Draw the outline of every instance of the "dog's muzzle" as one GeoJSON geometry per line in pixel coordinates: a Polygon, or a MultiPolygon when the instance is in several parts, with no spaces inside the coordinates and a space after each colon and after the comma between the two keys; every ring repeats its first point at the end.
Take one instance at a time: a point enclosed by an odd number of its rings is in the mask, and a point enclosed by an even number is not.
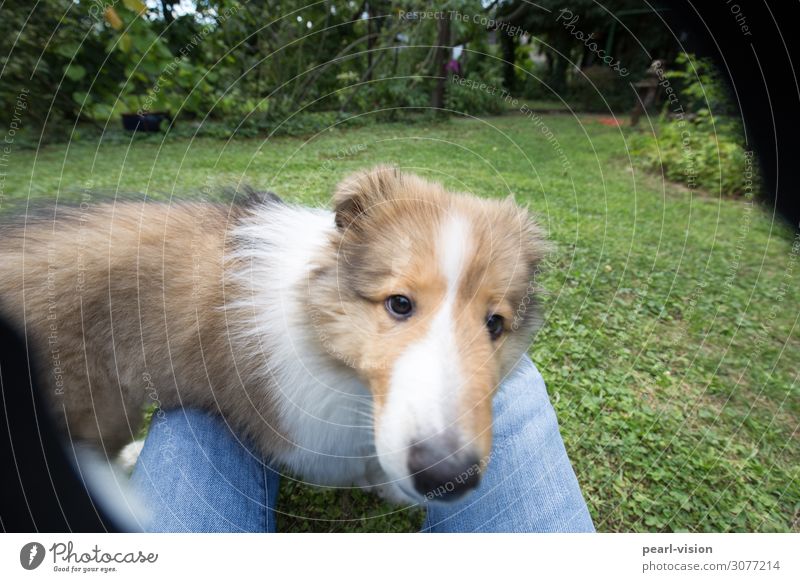
{"type": "Polygon", "coordinates": [[[447,445],[448,438],[436,437],[425,441],[413,443],[408,452],[408,468],[413,480],[414,487],[418,493],[425,497],[426,501],[451,501],[456,500],[477,487],[481,477],[480,458],[468,447],[458,449],[447,445]]]}

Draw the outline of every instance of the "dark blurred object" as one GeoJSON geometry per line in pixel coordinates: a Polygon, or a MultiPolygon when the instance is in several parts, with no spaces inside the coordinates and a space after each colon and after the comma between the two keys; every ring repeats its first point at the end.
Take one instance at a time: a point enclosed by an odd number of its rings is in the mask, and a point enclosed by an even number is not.
{"type": "Polygon", "coordinates": [[[800,59],[800,41],[794,28],[800,15],[800,4],[796,2],[773,2],[742,0],[719,2],[692,2],[688,0],[678,0],[669,4],[670,10],[663,12],[663,17],[672,29],[687,31],[687,38],[678,38],[682,49],[713,60],[731,88],[733,99],[741,111],[747,142],[758,155],[765,185],[764,192],[765,202],[786,219],[796,229],[800,229],[800,173],[797,166],[799,150],[797,133],[800,129],[800,87],[792,59],[800,59]]]}
{"type": "Polygon", "coordinates": [[[658,87],[658,79],[656,71],[661,66],[659,61],[655,60],[648,69],[645,78],[634,84],[638,97],[635,103],[631,116],[630,125],[633,127],[637,125],[640,118],[655,101],[658,87]]]}
{"type": "Polygon", "coordinates": [[[164,122],[172,122],[172,118],[168,112],[145,112],[141,113],[128,113],[122,114],[123,129],[130,131],[157,132],[161,131],[161,124],[164,122]]]}
{"type": "Polygon", "coordinates": [[[44,396],[37,381],[24,344],[21,339],[4,321],[0,320],[0,429],[0,474],[2,478],[2,494],[0,498],[0,528],[5,532],[113,532],[118,530],[87,490],[83,481],[65,453],[63,440],[57,432],[43,401],[44,396]]]}

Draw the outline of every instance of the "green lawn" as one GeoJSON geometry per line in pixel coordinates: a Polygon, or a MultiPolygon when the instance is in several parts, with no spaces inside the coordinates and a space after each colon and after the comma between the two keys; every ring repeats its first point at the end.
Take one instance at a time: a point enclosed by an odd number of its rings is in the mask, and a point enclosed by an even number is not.
{"type": "MultiPolygon", "coordinates": [[[[695,193],[632,169],[626,154],[626,129],[604,126],[590,116],[542,115],[557,144],[529,118],[512,115],[484,120],[456,120],[434,125],[386,124],[325,133],[315,138],[246,139],[234,141],[147,138],[130,143],[118,137],[111,143],[80,142],[33,151],[14,150],[5,187],[6,198],[79,198],[82,186],[105,191],[143,191],[156,198],[197,196],[204,188],[243,181],[304,203],[324,204],[337,180],[351,171],[379,162],[393,162],[484,196],[506,196],[510,190],[538,213],[558,246],[545,277],[544,325],[530,352],[545,378],[560,420],[563,436],[596,525],[602,531],[800,531],[800,388],[798,382],[800,279],[799,241],[766,210],[737,199],[720,199],[712,193],[695,193]]],[[[279,526],[282,531],[404,531],[416,528],[421,512],[395,511],[358,492],[336,493],[308,489],[285,480],[281,494],[279,526]]]]}

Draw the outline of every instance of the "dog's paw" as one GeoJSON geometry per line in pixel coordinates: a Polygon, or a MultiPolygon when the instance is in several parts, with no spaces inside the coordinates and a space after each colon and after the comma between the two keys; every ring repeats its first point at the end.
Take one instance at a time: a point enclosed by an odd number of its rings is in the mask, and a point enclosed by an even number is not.
{"type": "Polygon", "coordinates": [[[126,474],[130,475],[132,472],[144,445],[144,440],[138,440],[130,443],[121,450],[116,460],[117,464],[126,474]]]}
{"type": "Polygon", "coordinates": [[[416,503],[403,493],[398,487],[391,483],[385,483],[378,485],[370,485],[362,486],[361,489],[377,495],[384,501],[395,506],[404,506],[415,505],[416,503]]]}
{"type": "Polygon", "coordinates": [[[359,485],[362,490],[370,492],[377,495],[386,502],[392,505],[407,506],[416,504],[416,502],[408,497],[391,479],[382,468],[377,460],[371,460],[367,465],[364,477],[359,485]]]}

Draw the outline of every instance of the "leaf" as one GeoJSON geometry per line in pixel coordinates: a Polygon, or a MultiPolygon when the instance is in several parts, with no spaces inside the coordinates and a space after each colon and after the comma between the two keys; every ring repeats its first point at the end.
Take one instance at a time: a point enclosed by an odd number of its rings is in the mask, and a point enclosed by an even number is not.
{"type": "Polygon", "coordinates": [[[62,44],[56,44],[54,49],[55,53],[65,58],[70,59],[74,57],[80,48],[80,44],[67,42],[62,44]]]}
{"type": "Polygon", "coordinates": [[[85,68],[83,66],[75,64],[71,64],[66,68],[65,74],[68,78],[74,81],[77,81],[81,79],[85,76],[86,72],[85,68]]]}
{"type": "MultiPolygon", "coordinates": [[[[148,54],[152,50],[156,50],[153,48],[157,45],[153,42],[153,38],[148,35],[138,35],[133,37],[133,44],[137,51],[142,54],[148,54]]],[[[150,55],[151,58],[156,55],[150,55]]]]}
{"type": "Polygon", "coordinates": [[[132,11],[136,12],[141,15],[146,12],[147,8],[145,4],[139,0],[123,0],[123,3],[126,8],[132,11]]]}
{"type": "Polygon", "coordinates": [[[644,520],[645,524],[650,527],[661,528],[664,526],[663,520],[659,517],[651,515],[647,515],[644,520]]]}
{"type": "Polygon", "coordinates": [[[77,103],[82,105],[86,103],[88,95],[85,91],[77,91],[72,94],[72,99],[77,103]]]}
{"type": "Polygon", "coordinates": [[[129,34],[125,33],[121,33],[119,40],[119,46],[122,51],[126,53],[129,53],[132,47],[132,40],[129,34]]]}

